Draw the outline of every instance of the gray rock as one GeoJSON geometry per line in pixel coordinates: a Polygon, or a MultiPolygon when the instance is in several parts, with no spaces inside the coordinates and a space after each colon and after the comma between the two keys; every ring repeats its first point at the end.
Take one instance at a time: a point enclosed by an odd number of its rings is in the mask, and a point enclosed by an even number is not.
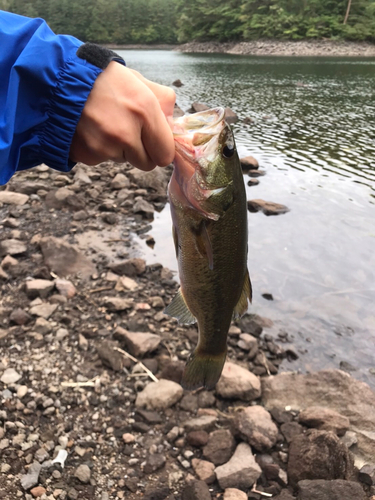
{"type": "Polygon", "coordinates": [[[274,446],[277,440],[278,433],[278,429],[272,420],[270,413],[261,406],[256,405],[245,408],[243,411],[237,413],[234,422],[234,426],[239,435],[258,451],[263,452],[268,450],[274,446]]]}
{"type": "Polygon", "coordinates": [[[133,212],[135,213],[139,213],[143,216],[148,219],[152,219],[154,214],[155,210],[152,204],[143,199],[138,199],[135,203],[133,207],[133,212]]]}
{"type": "Polygon", "coordinates": [[[211,495],[208,488],[207,484],[203,481],[194,481],[186,486],[182,493],[182,500],[211,500],[211,495]]]}
{"type": "Polygon", "coordinates": [[[72,282],[68,280],[62,279],[56,279],[55,281],[55,285],[60,294],[68,299],[69,299],[73,298],[76,294],[76,289],[72,282]]]}
{"type": "Polygon", "coordinates": [[[287,490],[285,489],[281,491],[280,494],[273,498],[275,499],[272,500],[296,500],[295,497],[287,490]]]}
{"type": "Polygon", "coordinates": [[[360,470],[358,474],[358,479],[363,483],[368,485],[369,486],[373,486],[375,483],[375,466],[373,465],[365,464],[360,470]]]}
{"type": "Polygon", "coordinates": [[[137,395],[136,403],[136,407],[145,407],[152,410],[162,410],[170,407],[180,400],[183,395],[183,390],[180,385],[172,381],[162,379],[157,382],[152,382],[147,385],[144,390],[137,395]]]}
{"type": "Polygon", "coordinates": [[[187,432],[192,431],[197,431],[201,430],[208,431],[212,429],[217,421],[217,417],[212,415],[202,415],[195,418],[189,419],[182,424],[187,432]]]}
{"type": "Polygon", "coordinates": [[[203,481],[207,484],[212,484],[216,480],[216,476],[214,471],[215,469],[215,465],[209,461],[193,458],[192,461],[192,466],[198,478],[203,481]]]}
{"type": "Polygon", "coordinates": [[[146,263],[144,259],[138,258],[134,258],[126,260],[116,263],[110,266],[111,270],[115,273],[121,275],[125,275],[129,277],[133,277],[144,273],[146,269],[146,263]]]}
{"type": "Polygon", "coordinates": [[[160,469],[165,465],[166,461],[166,457],[159,453],[155,453],[157,454],[152,454],[147,457],[146,463],[144,467],[144,471],[146,474],[150,474],[160,469]]]}
{"type": "Polygon", "coordinates": [[[356,433],[358,442],[353,452],[360,467],[365,463],[373,463],[375,455],[375,394],[368,385],[353,378],[348,374],[339,370],[326,370],[305,375],[293,373],[284,373],[263,379],[262,384],[263,389],[262,402],[266,408],[271,409],[276,407],[283,408],[290,406],[296,410],[302,410],[310,406],[322,406],[332,409],[349,418],[350,422],[350,430],[356,433]]]}
{"type": "Polygon", "coordinates": [[[225,120],[228,124],[232,124],[237,122],[239,120],[238,116],[231,108],[227,107],[225,109],[225,120]]]}
{"type": "Polygon", "coordinates": [[[231,459],[227,463],[216,468],[215,473],[218,481],[221,488],[238,488],[246,490],[254,484],[260,476],[262,472],[253,455],[249,446],[245,443],[240,443],[237,447],[235,452],[231,459]]]}
{"type": "Polygon", "coordinates": [[[360,484],[352,481],[336,480],[327,481],[323,480],[303,480],[298,483],[298,495],[297,500],[366,500],[367,497],[364,492],[360,484]]]}
{"type": "Polygon", "coordinates": [[[221,465],[225,463],[229,460],[232,455],[235,448],[235,441],[230,431],[226,429],[220,429],[214,431],[210,433],[207,445],[203,449],[203,456],[216,465],[221,465]]]}
{"type": "Polygon", "coordinates": [[[74,473],[74,475],[80,482],[85,483],[85,484],[89,482],[91,477],[91,472],[89,467],[85,464],[80,464],[77,468],[74,473]]]}
{"type": "Polygon", "coordinates": [[[16,239],[5,239],[0,242],[0,257],[7,255],[17,255],[25,253],[27,249],[26,245],[21,241],[16,239]]]}
{"type": "Polygon", "coordinates": [[[19,206],[26,204],[29,199],[29,196],[25,194],[18,193],[10,191],[0,191],[0,203],[19,206]]]}
{"type": "Polygon", "coordinates": [[[74,191],[65,187],[62,187],[58,189],[48,192],[45,199],[45,204],[49,209],[53,208],[54,209],[59,210],[65,207],[73,211],[79,211],[85,209],[85,202],[83,197],[81,194],[77,195],[74,191]]]}
{"type": "MultiPolygon", "coordinates": [[[[252,200],[248,200],[248,210],[251,212],[255,212],[262,211],[266,216],[284,214],[288,212],[289,208],[284,205],[259,199],[254,199],[252,200]]],[[[253,171],[254,176],[255,171],[253,171]]],[[[255,172],[260,172],[259,170],[255,172]]]]}
{"type": "Polygon", "coordinates": [[[334,433],[327,431],[321,431],[313,429],[301,435],[295,437],[292,441],[289,448],[289,455],[287,471],[290,485],[295,487],[299,481],[306,479],[314,480],[319,479],[331,480],[336,479],[351,479],[353,472],[353,459],[350,453],[346,447],[334,433]]]}
{"type": "Polygon", "coordinates": [[[35,279],[31,280],[27,280],[25,283],[26,293],[29,298],[33,299],[37,297],[46,298],[51,291],[53,290],[55,285],[53,281],[46,280],[42,279],[35,279]]]}
{"type": "Polygon", "coordinates": [[[156,193],[165,196],[166,191],[169,180],[169,174],[165,168],[158,167],[153,170],[149,172],[145,172],[138,169],[134,168],[128,171],[127,174],[131,181],[138,185],[138,187],[146,189],[151,189],[156,191],[156,193]]]}
{"type": "Polygon", "coordinates": [[[37,485],[38,484],[39,476],[42,467],[40,463],[38,462],[34,462],[29,468],[27,474],[22,476],[20,481],[22,486],[24,490],[28,490],[37,485]]]}
{"type": "Polygon", "coordinates": [[[40,240],[40,245],[42,253],[43,253],[44,261],[48,268],[60,277],[64,277],[77,274],[86,279],[96,272],[96,266],[80,252],[78,248],[68,243],[62,239],[51,237],[47,237],[40,240]]]}
{"type": "Polygon", "coordinates": [[[287,422],[283,423],[280,427],[281,432],[285,438],[288,444],[292,441],[294,437],[298,435],[303,433],[304,429],[299,423],[292,421],[294,422],[287,422]]]}
{"type": "Polygon", "coordinates": [[[325,430],[330,430],[334,432],[339,436],[343,436],[349,428],[350,422],[348,418],[331,409],[317,406],[307,408],[300,413],[298,418],[299,422],[309,427],[325,430]]]}
{"type": "Polygon", "coordinates": [[[123,311],[129,309],[131,309],[133,305],[133,299],[129,299],[117,297],[104,297],[102,300],[103,305],[110,311],[114,312],[123,311]]]}
{"type": "Polygon", "coordinates": [[[36,316],[41,317],[47,320],[50,316],[54,313],[58,306],[58,304],[42,303],[43,304],[36,305],[30,308],[30,314],[36,316]]]}
{"type": "Polygon", "coordinates": [[[31,317],[27,312],[23,310],[18,308],[18,309],[13,310],[9,318],[11,322],[16,324],[19,325],[24,325],[28,323],[32,318],[31,317]]]}
{"type": "Polygon", "coordinates": [[[223,500],[247,500],[248,498],[247,494],[244,492],[236,488],[227,488],[224,493],[223,498],[223,500]]]}
{"type": "Polygon", "coordinates": [[[13,384],[17,382],[21,379],[21,376],[15,369],[11,368],[7,368],[4,372],[0,379],[2,383],[7,385],[9,384],[13,384]]]}
{"type": "Polygon", "coordinates": [[[145,332],[130,332],[120,327],[116,328],[116,338],[122,340],[126,345],[128,350],[132,355],[137,357],[141,357],[148,353],[150,353],[154,351],[158,348],[162,338],[158,335],[145,332]]]}
{"type": "Polygon", "coordinates": [[[122,371],[124,364],[124,356],[118,351],[113,348],[115,347],[112,343],[104,341],[97,348],[98,354],[104,365],[109,366],[112,370],[117,371],[122,371]]]}
{"type": "Polygon", "coordinates": [[[125,188],[127,188],[130,186],[130,182],[127,176],[121,173],[118,173],[113,180],[112,180],[110,185],[111,189],[118,190],[125,188]]]}
{"type": "Polygon", "coordinates": [[[246,369],[240,366],[230,362],[226,362],[223,369],[222,374],[216,386],[216,391],[222,398],[239,399],[249,401],[259,398],[261,394],[261,386],[259,378],[257,377],[246,369]]]}

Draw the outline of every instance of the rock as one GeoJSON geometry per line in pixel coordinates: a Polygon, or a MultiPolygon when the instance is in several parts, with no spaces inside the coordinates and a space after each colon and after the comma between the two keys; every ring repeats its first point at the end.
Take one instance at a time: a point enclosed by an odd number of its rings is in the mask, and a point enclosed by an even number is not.
{"type": "Polygon", "coordinates": [[[271,448],[276,444],[278,433],[278,429],[272,420],[270,413],[261,406],[255,405],[257,406],[250,406],[237,413],[234,422],[234,426],[239,435],[258,451],[263,452],[271,448]]]}
{"type": "Polygon", "coordinates": [[[214,472],[215,466],[214,464],[208,461],[194,458],[192,460],[192,466],[195,472],[199,479],[203,481],[207,484],[212,484],[216,480],[216,476],[214,472]]]}
{"type": "Polygon", "coordinates": [[[145,332],[130,332],[118,326],[115,333],[115,338],[122,341],[126,344],[128,350],[133,356],[138,357],[142,357],[146,354],[154,351],[158,348],[162,338],[158,335],[145,332]]]}
{"type": "Polygon", "coordinates": [[[108,297],[103,297],[102,302],[105,307],[110,311],[114,312],[123,311],[129,309],[131,309],[133,305],[133,299],[128,299],[117,297],[110,297],[106,296],[108,297]]]}
{"type": "Polygon", "coordinates": [[[153,219],[153,217],[155,210],[152,204],[143,199],[138,199],[135,203],[133,207],[133,212],[135,213],[139,213],[144,217],[147,219],[153,219]]]}
{"type": "Polygon", "coordinates": [[[138,289],[138,283],[134,280],[133,279],[126,276],[121,276],[123,277],[116,278],[117,283],[116,281],[115,290],[118,291],[122,291],[127,290],[134,291],[138,289]]]}
{"type": "Polygon", "coordinates": [[[78,185],[84,184],[85,185],[92,184],[92,181],[82,165],[78,165],[74,168],[75,176],[74,174],[74,179],[75,183],[78,183],[78,185]]]}
{"type": "Polygon", "coordinates": [[[0,257],[7,255],[17,255],[25,253],[27,250],[27,248],[25,244],[19,240],[15,239],[5,239],[1,241],[0,242],[0,257]]]}
{"type": "Polygon", "coordinates": [[[240,161],[241,166],[244,171],[255,170],[259,168],[259,164],[257,160],[252,156],[248,156],[241,158],[240,161]]]}
{"type": "Polygon", "coordinates": [[[194,431],[190,431],[187,435],[186,440],[187,438],[187,443],[195,447],[201,447],[206,445],[208,441],[209,436],[207,432],[203,430],[196,430],[194,431]]]}
{"type": "Polygon", "coordinates": [[[216,386],[216,391],[222,398],[239,399],[246,401],[250,401],[259,398],[261,394],[261,387],[259,378],[257,377],[246,369],[240,366],[230,362],[226,362],[223,369],[221,376],[216,386]]]}
{"type": "Polygon", "coordinates": [[[282,408],[288,406],[296,410],[302,410],[310,406],[323,406],[336,411],[340,414],[349,418],[350,422],[350,430],[356,433],[358,442],[353,451],[360,467],[365,463],[373,463],[375,454],[375,393],[363,382],[357,381],[348,374],[339,370],[325,370],[304,375],[293,373],[283,373],[276,376],[272,376],[262,380],[262,401],[265,407],[269,409],[277,407],[282,408]]]}
{"type": "Polygon", "coordinates": [[[171,380],[177,383],[180,383],[182,376],[184,370],[185,364],[179,360],[174,361],[170,359],[162,369],[161,378],[171,380]]]}
{"type": "Polygon", "coordinates": [[[228,124],[232,124],[238,122],[239,119],[237,114],[231,109],[232,108],[227,107],[225,109],[225,120],[228,124]]]}
{"type": "Polygon", "coordinates": [[[242,332],[245,332],[257,338],[259,338],[262,333],[263,329],[263,327],[259,322],[256,315],[245,314],[239,321],[239,327],[241,328],[242,332]]]}
{"type": "Polygon", "coordinates": [[[42,467],[40,463],[38,462],[34,462],[29,468],[27,474],[22,476],[20,481],[22,486],[24,490],[28,490],[32,488],[38,484],[39,476],[42,467]]]}
{"type": "Polygon", "coordinates": [[[64,279],[56,279],[55,281],[55,285],[60,294],[68,299],[69,299],[73,298],[76,294],[76,289],[72,282],[64,279]]]}
{"type": "Polygon", "coordinates": [[[8,280],[9,279],[9,275],[6,273],[2,267],[0,267],[0,279],[4,280],[8,280]]]}
{"type": "Polygon", "coordinates": [[[120,275],[125,275],[129,277],[133,277],[144,273],[146,269],[146,263],[144,259],[138,258],[133,258],[111,265],[110,267],[113,272],[120,275]]]}
{"type": "Polygon", "coordinates": [[[254,178],[266,175],[266,171],[264,170],[259,169],[255,169],[253,170],[249,170],[248,172],[248,176],[252,178],[254,178]]]}
{"type": "Polygon", "coordinates": [[[104,365],[109,366],[112,370],[117,371],[122,371],[124,364],[124,358],[122,354],[114,349],[114,346],[109,342],[102,342],[97,348],[98,354],[104,365]]]}
{"type": "Polygon", "coordinates": [[[321,480],[303,480],[298,483],[298,495],[297,500],[366,500],[367,497],[359,483],[352,481],[346,481],[338,479],[329,481],[321,480]]]}
{"type": "Polygon", "coordinates": [[[239,340],[237,344],[237,346],[246,351],[250,351],[254,353],[255,356],[258,350],[258,343],[257,339],[253,336],[247,333],[243,333],[239,335],[239,340]]]}
{"type": "Polygon", "coordinates": [[[25,284],[27,297],[28,296],[31,300],[37,297],[46,298],[50,292],[54,289],[54,282],[48,280],[40,279],[34,279],[32,280],[27,280],[25,284]]]}
{"type": "Polygon", "coordinates": [[[24,325],[28,323],[31,319],[31,316],[25,311],[21,309],[14,309],[11,314],[9,318],[11,322],[16,324],[19,325],[24,325]]]}
{"type": "Polygon", "coordinates": [[[303,433],[303,429],[304,430],[302,426],[296,422],[286,422],[281,425],[280,429],[288,444],[290,444],[294,437],[303,433]]]}
{"type": "Polygon", "coordinates": [[[147,172],[142,171],[136,168],[134,168],[128,171],[127,174],[131,181],[138,185],[138,187],[143,188],[148,190],[151,189],[155,191],[158,194],[165,196],[166,191],[169,180],[169,173],[165,168],[157,167],[151,171],[147,172]]]}
{"type": "Polygon", "coordinates": [[[260,476],[262,472],[253,455],[249,446],[245,443],[240,443],[237,447],[233,456],[227,463],[216,468],[215,473],[220,486],[222,489],[231,488],[238,488],[246,490],[254,484],[260,476]]]}
{"type": "Polygon", "coordinates": [[[331,432],[312,429],[301,435],[295,437],[292,441],[289,448],[289,455],[287,471],[290,485],[295,487],[299,481],[306,479],[323,479],[327,480],[340,479],[351,479],[353,472],[353,459],[345,445],[339,439],[335,434],[331,432]]]}
{"type": "Polygon", "coordinates": [[[45,198],[45,203],[48,209],[53,209],[60,210],[63,208],[67,208],[73,211],[79,211],[85,209],[85,203],[84,199],[82,195],[78,195],[71,190],[65,187],[60,187],[62,188],[48,192],[45,198]]]}
{"type": "Polygon", "coordinates": [[[191,106],[191,108],[190,112],[196,113],[197,112],[205,111],[211,108],[205,104],[197,102],[193,102],[191,106]]]}
{"type": "Polygon", "coordinates": [[[247,205],[248,203],[248,210],[251,212],[255,212],[262,211],[266,216],[274,215],[278,215],[286,213],[290,210],[284,205],[272,202],[265,201],[261,199],[255,199],[253,200],[248,200],[247,205]]]}
{"type": "Polygon", "coordinates": [[[17,389],[17,396],[20,400],[21,399],[26,395],[28,391],[28,387],[25,385],[20,385],[17,389]]]}
{"type": "Polygon", "coordinates": [[[14,266],[18,265],[18,260],[14,258],[9,255],[6,255],[1,262],[0,266],[5,270],[11,269],[14,266]]]}
{"type": "Polygon", "coordinates": [[[178,384],[168,380],[162,379],[157,382],[152,382],[147,385],[144,390],[137,395],[136,403],[136,407],[146,407],[147,409],[162,410],[172,406],[181,399],[183,395],[183,388],[178,384]]]}
{"type": "Polygon", "coordinates": [[[358,479],[363,483],[369,486],[373,486],[375,483],[375,465],[373,465],[365,464],[360,470],[358,474],[358,479]]]}
{"type": "Polygon", "coordinates": [[[211,430],[214,426],[217,420],[217,417],[212,415],[202,415],[195,418],[190,419],[184,422],[183,425],[185,429],[187,432],[195,430],[203,430],[207,431],[211,430]]]}
{"type": "Polygon", "coordinates": [[[175,80],[172,84],[173,86],[174,84],[174,86],[179,88],[179,87],[183,86],[183,84],[180,79],[175,80]]]}
{"type": "Polygon", "coordinates": [[[160,469],[165,466],[166,460],[166,459],[164,455],[157,453],[156,454],[152,454],[148,456],[146,463],[144,467],[144,471],[146,474],[150,474],[160,469]]]}
{"type": "Polygon", "coordinates": [[[118,190],[130,187],[130,182],[128,178],[124,174],[118,173],[113,180],[112,180],[110,185],[111,189],[118,190]]]}
{"type": "Polygon", "coordinates": [[[343,436],[349,428],[350,422],[348,418],[331,409],[317,406],[307,408],[300,413],[298,418],[299,422],[309,427],[325,430],[330,430],[334,432],[339,436],[343,436]]]}
{"type": "Polygon", "coordinates": [[[183,490],[181,500],[211,500],[211,495],[208,488],[207,484],[203,481],[194,481],[186,486],[183,490]]]}
{"type": "Polygon", "coordinates": [[[185,115],[185,113],[175,102],[173,114],[173,118],[177,118],[185,115]]]}
{"type": "Polygon", "coordinates": [[[79,274],[81,277],[86,279],[96,272],[96,268],[92,262],[88,259],[74,246],[66,242],[62,239],[51,237],[47,237],[40,240],[40,245],[42,253],[43,253],[44,261],[48,268],[60,277],[79,274]]]}
{"type": "Polygon", "coordinates": [[[125,444],[131,444],[135,442],[136,440],[135,436],[132,434],[128,433],[124,433],[122,436],[122,438],[125,444]]]}
{"type": "Polygon", "coordinates": [[[272,500],[296,500],[295,498],[288,490],[284,489],[285,490],[282,490],[280,494],[273,498],[275,499],[272,500]]]}
{"type": "Polygon", "coordinates": [[[238,489],[234,488],[227,488],[225,491],[223,496],[223,500],[247,500],[248,498],[247,494],[244,492],[238,489]]]}
{"type": "Polygon", "coordinates": [[[235,441],[230,431],[226,429],[220,429],[214,431],[210,433],[207,445],[203,449],[203,456],[211,462],[216,465],[221,465],[225,463],[229,460],[232,455],[235,448],[235,441]]]}
{"type": "Polygon", "coordinates": [[[22,377],[15,369],[11,368],[7,368],[2,375],[0,379],[1,382],[6,385],[13,384],[19,381],[22,377]]]}
{"type": "Polygon", "coordinates": [[[75,477],[81,482],[85,484],[89,482],[91,477],[91,472],[89,467],[85,464],[80,464],[77,468],[74,473],[74,477],[75,477]]]}
{"type": "Polygon", "coordinates": [[[44,304],[36,305],[30,308],[30,314],[33,315],[41,317],[47,320],[54,312],[57,309],[58,305],[56,304],[42,303],[44,304]]]}
{"type": "Polygon", "coordinates": [[[260,183],[259,179],[254,178],[250,178],[247,182],[247,185],[250,187],[256,186],[260,183]]]}
{"type": "Polygon", "coordinates": [[[0,203],[11,205],[21,206],[27,203],[29,199],[29,196],[25,194],[18,193],[10,191],[0,191],[0,203]]]}

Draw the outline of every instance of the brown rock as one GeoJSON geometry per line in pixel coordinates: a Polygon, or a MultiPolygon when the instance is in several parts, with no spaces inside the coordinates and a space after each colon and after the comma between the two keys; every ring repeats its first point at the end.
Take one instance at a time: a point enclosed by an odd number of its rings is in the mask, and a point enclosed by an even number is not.
{"type": "Polygon", "coordinates": [[[110,267],[113,272],[120,275],[125,275],[129,277],[133,277],[144,273],[146,269],[146,263],[144,259],[138,258],[133,258],[111,265],[110,267]]]}
{"type": "Polygon", "coordinates": [[[5,239],[1,241],[0,242],[0,257],[8,255],[12,256],[13,255],[17,255],[25,253],[27,249],[26,245],[24,243],[17,239],[5,239]]]}
{"type": "Polygon", "coordinates": [[[115,346],[109,342],[103,342],[97,349],[100,358],[105,365],[110,367],[115,371],[122,371],[124,364],[124,358],[122,354],[114,349],[115,346]]]}
{"type": "Polygon", "coordinates": [[[29,200],[29,196],[25,194],[18,193],[10,191],[0,191],[0,203],[19,206],[24,205],[29,200]]]}
{"type": "Polygon", "coordinates": [[[307,408],[300,413],[298,419],[301,423],[309,427],[325,430],[330,430],[334,432],[339,436],[343,436],[350,427],[350,420],[336,411],[325,407],[315,406],[307,408]]]}
{"type": "Polygon", "coordinates": [[[247,500],[248,498],[247,494],[244,492],[236,488],[227,488],[224,493],[223,498],[223,500],[247,500]]]}
{"type": "Polygon", "coordinates": [[[366,500],[367,497],[360,484],[356,482],[340,480],[327,481],[323,480],[303,480],[298,483],[298,495],[297,500],[366,500]]]}
{"type": "Polygon", "coordinates": [[[211,484],[215,481],[216,477],[214,472],[215,466],[214,464],[208,461],[195,458],[193,458],[191,463],[194,470],[199,479],[203,481],[207,484],[211,484]]]}
{"type": "Polygon", "coordinates": [[[46,493],[46,489],[44,487],[40,486],[36,486],[30,490],[31,495],[35,498],[39,498],[40,497],[46,493]]]}
{"type": "Polygon", "coordinates": [[[259,164],[257,160],[252,156],[247,156],[240,159],[241,166],[244,171],[255,170],[259,168],[259,164]]]}
{"type": "Polygon", "coordinates": [[[207,432],[203,430],[195,430],[197,431],[192,431],[187,434],[187,443],[195,447],[201,447],[206,445],[208,441],[209,436],[207,432]]]}
{"type": "Polygon", "coordinates": [[[57,190],[51,191],[46,195],[45,201],[46,205],[50,210],[52,208],[60,211],[63,207],[73,211],[79,211],[85,209],[85,203],[84,199],[82,195],[78,195],[71,190],[65,187],[62,187],[57,190]]]}
{"type": "Polygon", "coordinates": [[[226,362],[223,369],[220,379],[216,386],[216,391],[221,397],[226,398],[240,399],[246,401],[250,401],[260,397],[261,392],[260,381],[258,377],[257,377],[246,369],[240,366],[230,362],[226,362]]]}
{"type": "Polygon", "coordinates": [[[299,424],[296,422],[286,422],[281,425],[280,429],[288,444],[292,441],[294,437],[303,433],[303,427],[299,424]]]}
{"type": "Polygon", "coordinates": [[[248,210],[251,212],[255,212],[262,211],[266,216],[274,215],[278,215],[286,213],[290,210],[284,205],[272,202],[270,202],[260,199],[255,199],[253,200],[248,200],[248,210]]]}
{"type": "Polygon", "coordinates": [[[210,107],[205,104],[197,102],[193,102],[191,106],[191,112],[198,112],[205,111],[211,108],[210,107]]]}
{"type": "Polygon", "coordinates": [[[347,448],[334,433],[325,431],[319,431],[314,429],[295,437],[292,441],[289,450],[288,471],[289,484],[295,487],[299,481],[306,479],[323,479],[327,480],[340,479],[351,479],[353,472],[353,459],[347,448]]]}
{"type": "Polygon", "coordinates": [[[277,427],[272,420],[269,412],[259,405],[246,407],[243,411],[237,413],[234,422],[234,426],[236,430],[242,438],[247,440],[247,442],[257,450],[263,452],[271,448],[277,442],[278,431],[277,427]]]}
{"type": "Polygon", "coordinates": [[[104,297],[102,300],[104,306],[110,311],[115,312],[127,310],[127,309],[131,309],[133,305],[133,299],[128,299],[117,297],[104,297]]]}
{"type": "Polygon", "coordinates": [[[225,120],[228,124],[232,124],[238,122],[239,119],[237,114],[231,109],[232,108],[227,107],[225,109],[225,120]]]}
{"type": "Polygon", "coordinates": [[[203,456],[211,462],[216,465],[221,465],[225,463],[229,460],[232,455],[235,448],[235,441],[230,431],[226,429],[220,429],[214,431],[210,433],[207,445],[203,449],[203,456]]]}
{"type": "Polygon", "coordinates": [[[55,281],[55,285],[60,294],[68,299],[69,299],[73,298],[76,294],[76,289],[72,282],[64,279],[56,279],[55,281]]]}
{"type": "Polygon", "coordinates": [[[183,84],[180,79],[176,79],[172,84],[173,85],[176,87],[178,87],[178,88],[183,86],[183,84]]]}
{"type": "Polygon", "coordinates": [[[13,310],[9,318],[12,323],[14,323],[18,325],[23,325],[27,323],[31,320],[31,316],[25,311],[21,309],[17,309],[13,310]]]}
{"type": "Polygon", "coordinates": [[[34,279],[32,280],[27,280],[25,283],[26,293],[29,298],[33,299],[37,297],[46,298],[50,292],[54,289],[54,282],[49,280],[41,279],[34,279]]]}
{"type": "Polygon", "coordinates": [[[254,484],[260,476],[262,471],[256,462],[249,446],[245,443],[240,443],[237,447],[235,452],[231,459],[227,463],[216,468],[215,473],[218,481],[221,488],[238,488],[246,490],[254,484]]]}
{"type": "Polygon", "coordinates": [[[158,335],[145,332],[130,332],[120,327],[116,328],[116,338],[120,338],[126,345],[128,350],[133,356],[140,357],[144,356],[145,354],[150,353],[154,351],[158,348],[162,338],[158,335]]]}

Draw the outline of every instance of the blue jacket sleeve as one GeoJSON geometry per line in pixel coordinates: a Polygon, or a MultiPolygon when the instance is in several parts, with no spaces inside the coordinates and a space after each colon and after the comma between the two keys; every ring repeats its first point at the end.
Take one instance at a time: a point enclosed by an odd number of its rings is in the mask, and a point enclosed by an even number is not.
{"type": "Polygon", "coordinates": [[[55,35],[42,19],[30,19],[0,10],[0,185],[7,182],[16,170],[23,170],[42,163],[61,171],[69,171],[75,164],[69,160],[69,152],[73,136],[83,108],[94,82],[102,70],[84,58],[77,56],[77,50],[83,43],[71,36],[55,35]]]}

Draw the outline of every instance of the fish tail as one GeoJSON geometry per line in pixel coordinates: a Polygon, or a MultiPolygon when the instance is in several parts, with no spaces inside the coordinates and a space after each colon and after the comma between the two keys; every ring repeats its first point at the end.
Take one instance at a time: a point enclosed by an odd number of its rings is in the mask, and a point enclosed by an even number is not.
{"type": "Polygon", "coordinates": [[[197,348],[190,356],[183,373],[181,384],[186,390],[194,390],[203,387],[209,390],[214,388],[220,377],[225,361],[227,352],[225,350],[222,354],[216,355],[202,354],[197,348]]]}

